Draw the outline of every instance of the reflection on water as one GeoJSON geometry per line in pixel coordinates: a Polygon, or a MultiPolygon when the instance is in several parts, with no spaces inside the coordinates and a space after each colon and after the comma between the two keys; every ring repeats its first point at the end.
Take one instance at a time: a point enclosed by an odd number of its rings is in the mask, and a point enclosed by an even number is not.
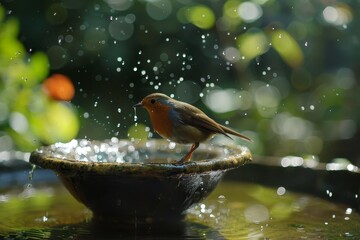
{"type": "MultiPolygon", "coordinates": [[[[266,238],[275,239],[299,239],[332,239],[336,238],[359,239],[360,214],[347,206],[335,204],[307,195],[289,192],[284,189],[266,188],[259,185],[230,182],[222,182],[216,190],[205,200],[189,210],[182,230],[171,235],[174,239],[262,239],[266,238]]],[[[139,233],[122,233],[116,232],[116,226],[110,231],[103,231],[92,224],[91,220],[92,216],[91,212],[74,200],[62,186],[36,188],[27,186],[23,189],[0,191],[0,238],[12,239],[97,239],[101,237],[118,238],[129,235],[139,237],[139,233]]],[[[170,236],[162,231],[159,233],[148,234],[140,237],[147,239],[156,239],[170,236]]]]}

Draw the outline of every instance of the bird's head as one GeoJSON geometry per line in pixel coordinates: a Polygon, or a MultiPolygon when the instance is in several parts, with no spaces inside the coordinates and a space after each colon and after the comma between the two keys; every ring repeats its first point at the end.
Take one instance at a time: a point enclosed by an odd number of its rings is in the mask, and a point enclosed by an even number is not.
{"type": "Polygon", "coordinates": [[[134,108],[137,107],[144,107],[148,112],[152,112],[162,110],[168,109],[170,107],[173,100],[168,96],[164,94],[160,93],[154,93],[147,96],[141,101],[133,106],[134,108]]]}

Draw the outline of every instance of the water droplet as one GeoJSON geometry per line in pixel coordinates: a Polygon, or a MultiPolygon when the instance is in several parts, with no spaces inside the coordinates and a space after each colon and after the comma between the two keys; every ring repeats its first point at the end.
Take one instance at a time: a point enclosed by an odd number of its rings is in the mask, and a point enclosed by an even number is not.
{"type": "Polygon", "coordinates": [[[353,234],[349,233],[350,232],[346,232],[345,231],[344,236],[349,237],[353,237],[353,234]]]}
{"type": "Polygon", "coordinates": [[[286,193],[286,189],[283,187],[279,187],[277,190],[277,195],[281,196],[285,194],[286,193]]]}
{"type": "Polygon", "coordinates": [[[219,195],[218,198],[218,202],[222,204],[223,203],[227,200],[226,199],[224,195],[219,195]]]}
{"type": "Polygon", "coordinates": [[[326,194],[330,197],[332,197],[332,192],[330,190],[326,190],[326,194]]]}
{"type": "Polygon", "coordinates": [[[136,122],[138,118],[137,115],[136,109],[134,106],[134,122],[136,122]]]}
{"type": "Polygon", "coordinates": [[[29,181],[32,181],[34,172],[36,168],[36,165],[32,164],[32,167],[30,171],[29,172],[29,181]]]}
{"type": "Polygon", "coordinates": [[[48,221],[48,217],[44,216],[43,215],[42,220],[43,222],[47,222],[48,221]]]}
{"type": "Polygon", "coordinates": [[[347,208],[345,212],[345,214],[350,215],[352,212],[352,208],[347,208]]]}

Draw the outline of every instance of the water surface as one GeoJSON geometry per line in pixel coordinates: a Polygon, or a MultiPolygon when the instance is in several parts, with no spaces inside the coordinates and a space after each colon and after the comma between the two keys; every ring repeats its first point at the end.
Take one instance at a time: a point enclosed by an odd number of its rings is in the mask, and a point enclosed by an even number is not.
{"type": "MultiPolygon", "coordinates": [[[[283,188],[269,188],[253,184],[223,181],[207,199],[191,208],[187,215],[183,231],[170,236],[176,239],[342,239],[360,239],[360,215],[354,210],[344,205],[331,203],[322,199],[302,194],[290,192],[283,188]]],[[[0,238],[9,239],[98,239],[102,237],[117,239],[123,237],[153,239],[166,239],[170,235],[161,233],[143,235],[136,233],[126,233],[95,230],[91,222],[92,213],[74,199],[61,184],[53,184],[53,186],[32,187],[26,186],[24,188],[3,190],[0,191],[0,238]]]]}

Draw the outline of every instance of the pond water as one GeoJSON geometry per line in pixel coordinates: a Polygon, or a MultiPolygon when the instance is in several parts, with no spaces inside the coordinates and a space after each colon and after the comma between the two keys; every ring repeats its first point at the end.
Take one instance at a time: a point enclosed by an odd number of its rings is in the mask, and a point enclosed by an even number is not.
{"type": "MultiPolygon", "coordinates": [[[[332,203],[322,199],[303,194],[288,191],[284,188],[269,188],[254,184],[228,181],[223,181],[209,197],[189,210],[182,231],[171,235],[172,239],[310,239],[360,239],[360,215],[353,209],[344,205],[332,203]]],[[[92,225],[92,213],[72,197],[62,185],[56,183],[40,187],[27,186],[16,189],[0,190],[0,239],[82,239],[117,238],[166,239],[170,235],[163,233],[158,233],[143,235],[136,233],[126,233],[114,231],[102,231],[92,225]]]]}

